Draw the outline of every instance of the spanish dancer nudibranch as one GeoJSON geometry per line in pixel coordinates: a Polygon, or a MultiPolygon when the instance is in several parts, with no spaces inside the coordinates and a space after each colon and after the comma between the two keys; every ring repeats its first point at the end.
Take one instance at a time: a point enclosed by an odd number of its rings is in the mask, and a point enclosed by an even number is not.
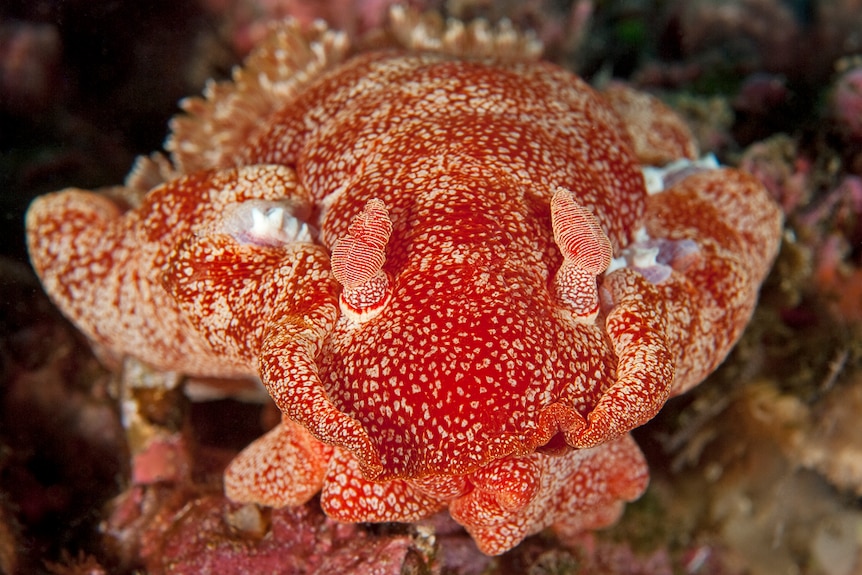
{"type": "Polygon", "coordinates": [[[319,492],[326,514],[344,522],[416,521],[445,508],[487,554],[500,554],[547,526],[567,535],[608,525],[645,489],[649,470],[629,431],[653,418],[668,398],[694,387],[720,364],[742,333],[779,245],[782,216],[758,181],[741,171],[696,163],[697,147],[681,119],[654,98],[615,84],[600,94],[570,72],[538,59],[537,42],[502,25],[447,23],[397,8],[392,13],[393,47],[350,54],[346,37],[321,25],[303,32],[295,23],[282,22],[227,83],[208,85],[204,98],[186,100],[167,144],[170,160],[158,155],[140,161],[120,195],[69,189],[38,198],[28,210],[27,229],[31,261],[51,298],[94,343],[117,357],[131,356],[158,370],[219,377],[258,375],[283,415],[282,422],[239,454],[225,472],[226,493],[233,500],[273,506],[301,505],[319,492]],[[651,171],[649,192],[641,169],[683,160],[662,172],[651,171]]]}

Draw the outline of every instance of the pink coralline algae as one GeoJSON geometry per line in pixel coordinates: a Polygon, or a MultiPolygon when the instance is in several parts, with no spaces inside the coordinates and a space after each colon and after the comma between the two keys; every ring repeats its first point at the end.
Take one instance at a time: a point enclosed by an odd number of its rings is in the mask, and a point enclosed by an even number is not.
{"type": "Polygon", "coordinates": [[[0,21],[0,111],[17,115],[32,110],[40,111],[47,107],[58,82],[59,70],[61,66],[61,43],[58,30],[50,24],[35,24],[11,21],[0,21]]]}
{"type": "Polygon", "coordinates": [[[832,97],[832,110],[834,118],[840,130],[848,137],[854,141],[862,141],[862,66],[856,66],[844,72],[836,83],[832,97]]]}
{"type": "Polygon", "coordinates": [[[226,494],[237,502],[299,507],[318,493],[325,514],[342,522],[413,522],[447,508],[487,555],[501,553],[548,526],[565,536],[611,524],[646,487],[647,466],[629,431],[653,418],[668,398],[696,385],[721,363],[744,329],[780,241],[781,212],[751,175],[695,160],[697,150],[683,121],[654,99],[617,84],[603,95],[566,70],[538,60],[537,42],[505,25],[449,23],[396,8],[392,15],[392,48],[351,55],[345,36],[320,26],[304,30],[289,22],[278,25],[228,83],[208,85],[204,98],[186,100],[167,144],[171,160],[158,155],[139,161],[123,188],[104,193],[69,189],[36,199],[26,216],[31,262],[54,301],[94,343],[110,355],[133,357],[157,369],[199,376],[258,376],[284,415],[281,423],[242,452],[225,471],[226,494]],[[666,170],[645,166],[674,161],[666,170]]]}
{"type": "Polygon", "coordinates": [[[118,502],[118,511],[103,525],[106,532],[121,544],[136,546],[141,565],[151,574],[195,575],[202,573],[342,573],[346,575],[396,575],[402,572],[402,566],[411,563],[407,555],[417,556],[414,539],[405,534],[372,536],[357,526],[335,522],[325,516],[318,507],[308,505],[262,513],[259,509],[230,502],[214,494],[197,495],[188,501],[176,497],[154,502],[153,492],[142,496],[140,491],[133,490],[118,502]],[[141,507],[145,509],[144,513],[135,510],[141,507]]]}

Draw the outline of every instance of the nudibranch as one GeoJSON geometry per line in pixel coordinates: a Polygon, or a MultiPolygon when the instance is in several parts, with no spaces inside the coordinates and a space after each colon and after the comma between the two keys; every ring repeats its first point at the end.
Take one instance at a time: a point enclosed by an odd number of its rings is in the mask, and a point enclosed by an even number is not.
{"type": "Polygon", "coordinates": [[[778,248],[782,214],[751,175],[696,159],[697,149],[683,121],[656,99],[616,84],[598,93],[575,75],[539,59],[537,42],[507,25],[465,24],[393,10],[392,46],[352,53],[344,36],[321,25],[306,31],[282,22],[227,83],[208,85],[204,98],[186,100],[166,145],[170,159],[157,155],[139,162],[122,189],[102,193],[70,189],[37,198],[26,216],[31,261],[52,299],[93,342],[117,356],[131,356],[157,369],[201,376],[257,375],[283,414],[282,422],[239,454],[225,472],[226,493],[234,500],[274,506],[301,505],[320,491],[322,508],[333,518],[350,522],[416,521],[446,508],[487,554],[500,554],[546,526],[568,534],[609,525],[647,486],[647,464],[628,432],[655,416],[667,399],[697,384],[723,360],[750,318],[757,294],[778,248]]]}

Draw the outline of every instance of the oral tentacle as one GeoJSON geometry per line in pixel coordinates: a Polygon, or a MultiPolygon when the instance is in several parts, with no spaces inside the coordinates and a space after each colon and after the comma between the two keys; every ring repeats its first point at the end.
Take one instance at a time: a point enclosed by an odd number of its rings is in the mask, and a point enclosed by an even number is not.
{"type": "Polygon", "coordinates": [[[251,502],[276,507],[303,505],[322,488],[333,448],[316,440],[304,428],[284,417],[281,423],[247,447],[230,464],[224,474],[225,492],[230,499],[239,502],[251,502]]]}

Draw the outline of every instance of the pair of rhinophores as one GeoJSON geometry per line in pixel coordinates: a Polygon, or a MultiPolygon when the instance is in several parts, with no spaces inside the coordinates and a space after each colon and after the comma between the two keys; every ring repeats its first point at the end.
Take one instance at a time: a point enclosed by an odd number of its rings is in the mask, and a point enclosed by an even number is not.
{"type": "Polygon", "coordinates": [[[653,98],[616,84],[599,93],[566,70],[539,60],[536,41],[505,26],[466,25],[398,9],[392,13],[391,48],[352,54],[344,35],[319,26],[303,31],[293,22],[279,23],[228,83],[208,85],[204,98],[186,100],[166,146],[171,155],[140,160],[124,188],[107,193],[70,189],[37,198],[26,216],[31,260],[51,298],[92,341],[118,357],[131,356],[158,370],[222,377],[258,375],[283,414],[283,422],[242,451],[225,471],[226,492],[231,499],[275,506],[300,505],[320,491],[324,512],[341,521],[415,521],[446,508],[487,554],[503,553],[528,535],[550,526],[564,535],[607,525],[647,486],[647,465],[628,431],[652,418],[668,398],[695,386],[721,362],[742,333],[779,244],[782,216],[761,185],[748,174],[695,160],[698,149],[681,119],[653,98]]]}

